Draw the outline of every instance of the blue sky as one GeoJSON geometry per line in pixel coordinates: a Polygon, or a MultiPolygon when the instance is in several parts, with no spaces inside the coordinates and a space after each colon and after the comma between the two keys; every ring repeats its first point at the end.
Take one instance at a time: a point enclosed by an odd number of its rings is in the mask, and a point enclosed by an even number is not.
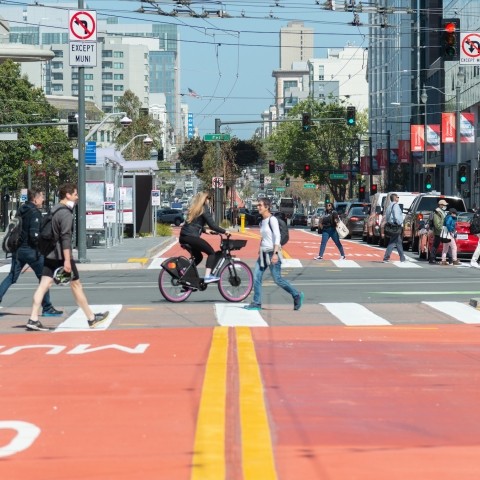
{"type": "MultiPolygon", "coordinates": [[[[315,58],[325,57],[327,48],[340,48],[349,43],[364,47],[368,46],[367,29],[350,25],[353,19],[353,13],[339,12],[338,7],[345,2],[337,1],[337,11],[326,11],[323,6],[324,1],[306,0],[230,0],[221,3],[217,1],[191,1],[191,9],[200,14],[202,9],[217,10],[223,4],[223,10],[235,18],[193,18],[184,15],[170,16],[133,13],[143,5],[146,9],[153,6],[149,3],[132,0],[84,0],[84,5],[91,10],[96,10],[98,16],[105,15],[120,16],[120,22],[132,21],[136,18],[142,21],[172,23],[178,26],[181,42],[181,92],[186,94],[189,87],[201,96],[197,99],[184,94],[182,101],[188,103],[200,135],[214,132],[214,119],[219,118],[225,122],[229,120],[260,120],[261,113],[273,103],[274,87],[273,70],[279,68],[279,30],[291,20],[300,20],[315,30],[315,58]]],[[[249,139],[259,124],[231,125],[232,133],[240,138],[249,139]]],[[[169,14],[175,8],[176,2],[161,0],[153,3],[169,14]]],[[[62,4],[54,0],[43,0],[43,4],[62,4]]],[[[366,22],[366,15],[361,15],[361,21],[366,22]]]]}

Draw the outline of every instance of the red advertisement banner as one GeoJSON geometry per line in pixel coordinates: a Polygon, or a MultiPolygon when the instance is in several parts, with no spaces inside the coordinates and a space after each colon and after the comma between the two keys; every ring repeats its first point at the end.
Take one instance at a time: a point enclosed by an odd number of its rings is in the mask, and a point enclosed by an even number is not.
{"type": "Polygon", "coordinates": [[[455,143],[456,134],[455,123],[455,113],[450,112],[448,113],[442,113],[442,143],[455,143]]]}
{"type": "Polygon", "coordinates": [[[473,113],[465,112],[466,113],[461,113],[460,118],[460,129],[461,143],[475,143],[475,121],[473,113]]]}
{"type": "Polygon", "coordinates": [[[440,152],[440,124],[435,124],[433,125],[427,125],[427,151],[431,151],[440,152]]]}
{"type": "Polygon", "coordinates": [[[411,152],[424,152],[424,125],[411,125],[411,137],[410,142],[411,152]]]}
{"type": "Polygon", "coordinates": [[[367,156],[362,156],[360,159],[360,173],[363,175],[368,175],[370,174],[369,161],[369,157],[367,156]]]}
{"type": "Polygon", "coordinates": [[[385,170],[387,169],[388,159],[388,154],[387,149],[377,149],[377,165],[379,170],[385,170]]]}
{"type": "Polygon", "coordinates": [[[402,164],[410,163],[410,141],[408,140],[399,140],[398,143],[398,155],[399,163],[402,164]]]}

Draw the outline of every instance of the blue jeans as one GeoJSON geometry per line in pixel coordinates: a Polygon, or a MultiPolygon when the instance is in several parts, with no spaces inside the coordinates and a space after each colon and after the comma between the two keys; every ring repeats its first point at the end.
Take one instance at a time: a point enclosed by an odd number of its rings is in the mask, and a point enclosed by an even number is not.
{"type": "MultiPolygon", "coordinates": [[[[36,250],[28,246],[22,246],[13,254],[10,272],[0,285],[0,302],[2,301],[5,294],[11,285],[16,283],[25,265],[28,264],[32,269],[39,280],[42,275],[44,261],[43,256],[39,255],[36,250]]],[[[43,299],[42,304],[43,310],[47,310],[52,307],[48,290],[43,299]]]]}
{"type": "MultiPolygon", "coordinates": [[[[299,293],[288,281],[281,276],[281,262],[271,263],[267,266],[266,262],[265,260],[263,268],[260,263],[260,257],[256,262],[253,275],[254,291],[253,303],[260,306],[262,305],[262,284],[263,274],[268,267],[276,284],[287,292],[291,294],[293,298],[297,297],[299,293]]],[[[269,255],[270,259],[273,257],[273,251],[265,255],[269,255]]]]}
{"type": "Polygon", "coordinates": [[[402,239],[401,235],[400,233],[396,235],[391,237],[390,238],[389,243],[385,252],[384,256],[384,260],[388,260],[394,248],[396,247],[400,257],[400,261],[405,261],[405,255],[404,255],[402,239]]]}
{"type": "Polygon", "coordinates": [[[322,233],[322,239],[321,243],[319,257],[323,257],[326,247],[329,238],[332,238],[339,251],[341,256],[345,256],[344,250],[339,238],[338,233],[332,225],[331,227],[327,227],[323,228],[322,233]]]}

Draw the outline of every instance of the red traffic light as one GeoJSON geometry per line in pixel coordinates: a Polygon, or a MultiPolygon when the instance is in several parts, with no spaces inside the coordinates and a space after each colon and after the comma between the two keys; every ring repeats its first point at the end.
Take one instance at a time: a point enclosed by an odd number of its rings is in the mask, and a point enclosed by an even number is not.
{"type": "Polygon", "coordinates": [[[304,167],[304,176],[306,177],[310,175],[310,166],[309,164],[305,164],[304,167]]]}
{"type": "Polygon", "coordinates": [[[447,33],[454,33],[456,29],[456,24],[452,22],[449,22],[444,25],[444,28],[447,33]]]}
{"type": "Polygon", "coordinates": [[[372,184],[371,189],[371,195],[373,195],[377,193],[377,184],[372,184]]]}
{"type": "Polygon", "coordinates": [[[270,160],[269,163],[269,173],[275,173],[275,162],[274,160],[270,160]]]}

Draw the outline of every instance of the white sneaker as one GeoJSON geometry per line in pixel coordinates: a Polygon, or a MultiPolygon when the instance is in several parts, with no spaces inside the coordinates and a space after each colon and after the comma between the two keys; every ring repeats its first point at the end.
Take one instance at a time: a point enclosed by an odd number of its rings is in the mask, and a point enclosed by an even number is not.
{"type": "Polygon", "coordinates": [[[476,262],[472,262],[474,261],[470,262],[470,266],[474,268],[480,268],[480,264],[476,262]]]}

